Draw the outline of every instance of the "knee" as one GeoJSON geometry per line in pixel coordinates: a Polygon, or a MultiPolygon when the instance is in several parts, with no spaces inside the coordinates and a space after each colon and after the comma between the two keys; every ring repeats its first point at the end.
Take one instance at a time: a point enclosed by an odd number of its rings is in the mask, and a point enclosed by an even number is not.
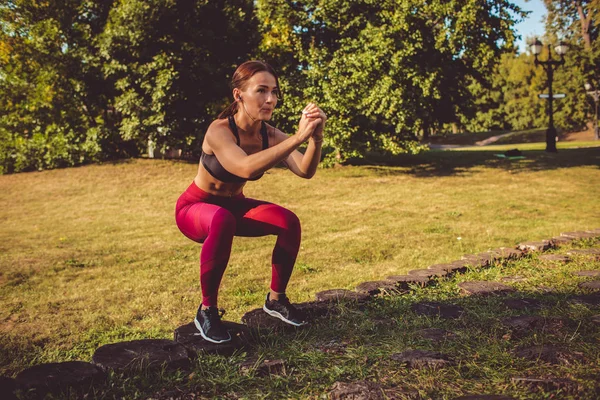
{"type": "Polygon", "coordinates": [[[299,218],[297,217],[295,213],[286,209],[283,209],[284,226],[286,230],[299,233],[301,229],[301,226],[299,218]]]}
{"type": "Polygon", "coordinates": [[[236,230],[236,226],[237,222],[235,218],[232,213],[225,209],[221,209],[215,213],[211,222],[210,229],[210,233],[231,236],[233,236],[236,230]]]}

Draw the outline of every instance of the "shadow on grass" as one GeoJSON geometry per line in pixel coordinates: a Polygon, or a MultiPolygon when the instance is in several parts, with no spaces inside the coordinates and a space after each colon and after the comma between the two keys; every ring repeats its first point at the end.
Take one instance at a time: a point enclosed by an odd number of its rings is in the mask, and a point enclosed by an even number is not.
{"type": "Polygon", "coordinates": [[[354,159],[349,161],[348,165],[362,165],[382,175],[409,174],[419,177],[433,177],[463,175],[476,173],[478,168],[498,169],[515,173],[544,171],[565,168],[589,166],[600,169],[600,147],[589,148],[559,149],[558,153],[550,153],[536,150],[522,151],[523,159],[510,160],[496,157],[494,153],[503,153],[504,151],[477,150],[467,151],[430,151],[415,155],[382,156],[372,155],[360,160],[354,159]],[[390,168],[391,167],[403,167],[402,169],[390,168]]]}

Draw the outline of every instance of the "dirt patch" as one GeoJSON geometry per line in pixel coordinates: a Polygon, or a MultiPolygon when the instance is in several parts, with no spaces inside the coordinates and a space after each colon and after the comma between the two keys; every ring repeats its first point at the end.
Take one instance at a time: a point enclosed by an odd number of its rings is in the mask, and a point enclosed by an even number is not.
{"type": "Polygon", "coordinates": [[[591,141],[595,140],[593,129],[589,128],[586,130],[574,132],[568,132],[559,134],[559,141],[591,141]]]}

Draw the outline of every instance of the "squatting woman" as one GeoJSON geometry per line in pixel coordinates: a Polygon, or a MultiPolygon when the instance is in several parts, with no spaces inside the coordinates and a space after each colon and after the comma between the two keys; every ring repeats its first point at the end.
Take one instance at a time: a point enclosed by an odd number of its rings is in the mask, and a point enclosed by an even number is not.
{"type": "Polygon", "coordinates": [[[290,137],[266,122],[270,120],[280,95],[277,75],[270,65],[258,61],[248,61],[238,67],[232,78],[233,103],[209,126],[204,139],[197,174],[191,184],[178,200],[176,207],[176,222],[182,233],[190,239],[203,244],[200,257],[200,281],[202,293],[202,302],[197,312],[194,322],[202,337],[212,343],[223,343],[231,340],[231,336],[222,323],[217,306],[218,292],[221,280],[228,263],[234,236],[256,237],[276,234],[277,240],[272,255],[272,274],[270,287],[263,309],[268,314],[296,327],[306,323],[305,318],[290,302],[285,293],[300,245],[301,234],[300,223],[294,212],[275,204],[245,197],[243,189],[247,181],[259,180],[267,170],[281,163],[297,176],[309,179],[315,174],[320,159],[326,115],[314,104],[308,104],[302,112],[297,132],[290,137]],[[304,155],[296,149],[305,142],[309,142],[304,155]]]}

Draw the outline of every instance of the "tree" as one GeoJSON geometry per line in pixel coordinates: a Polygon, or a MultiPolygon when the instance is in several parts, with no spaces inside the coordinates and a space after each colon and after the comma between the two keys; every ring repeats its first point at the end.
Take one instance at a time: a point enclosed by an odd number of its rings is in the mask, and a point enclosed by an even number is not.
{"type": "Polygon", "coordinates": [[[556,78],[557,82],[565,87],[568,95],[557,112],[557,121],[565,126],[576,128],[581,128],[585,123],[589,109],[584,88],[584,83],[589,82],[594,84],[596,88],[600,86],[600,42],[598,38],[600,31],[600,0],[545,0],[545,4],[548,10],[547,28],[547,40],[557,42],[559,38],[568,42],[570,49],[565,58],[566,64],[557,74],[556,78]]]}
{"type": "Polygon", "coordinates": [[[67,0],[52,2],[39,2],[31,0],[10,0],[0,6],[0,109],[4,111],[0,115],[0,171],[5,172],[68,166],[102,158],[100,143],[105,133],[103,126],[103,112],[110,93],[103,81],[102,74],[93,50],[93,35],[101,30],[111,1],[97,2],[81,0],[67,0]]]}
{"type": "Polygon", "coordinates": [[[247,59],[255,50],[259,39],[253,12],[253,2],[249,0],[188,1],[184,0],[131,0],[117,3],[110,11],[108,24],[99,39],[105,74],[116,82],[115,87],[117,92],[115,107],[122,119],[119,128],[122,138],[135,140],[140,150],[145,148],[149,140],[153,142],[160,148],[175,147],[199,148],[199,142],[208,125],[225,106],[231,94],[227,84],[236,66],[247,59]]]}
{"type": "MultiPolygon", "coordinates": [[[[315,99],[333,116],[329,121],[326,145],[333,150],[328,159],[341,161],[350,157],[362,157],[367,151],[382,149],[394,153],[419,150],[414,140],[418,134],[440,126],[445,123],[458,121],[458,114],[469,106],[474,100],[465,83],[471,80],[481,81],[492,72],[496,57],[511,46],[514,40],[512,29],[517,15],[522,15],[519,8],[507,1],[454,0],[450,1],[387,1],[311,0],[300,2],[258,0],[257,5],[258,19],[264,22],[261,49],[266,58],[271,60],[285,72],[284,88],[293,91],[295,99],[315,99]]],[[[299,107],[297,100],[287,101],[284,107],[289,127],[297,118],[299,107]]]]}

